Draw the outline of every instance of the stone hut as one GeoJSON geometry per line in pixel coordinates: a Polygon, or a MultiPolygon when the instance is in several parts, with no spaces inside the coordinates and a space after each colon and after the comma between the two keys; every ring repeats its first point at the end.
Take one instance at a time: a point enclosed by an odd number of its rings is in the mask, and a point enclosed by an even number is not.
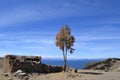
{"type": "Polygon", "coordinates": [[[61,72],[63,69],[63,67],[59,66],[54,66],[43,64],[41,61],[41,57],[39,56],[24,56],[10,55],[6,55],[4,59],[4,70],[2,71],[7,72],[8,72],[12,73],[18,70],[21,70],[25,72],[32,73],[32,72],[39,73],[48,73],[57,72],[61,72]]]}
{"type": "Polygon", "coordinates": [[[36,69],[39,69],[36,67],[41,67],[41,57],[39,56],[22,56],[10,55],[6,55],[4,59],[4,71],[7,72],[14,72],[18,70],[22,70],[27,71],[34,69],[38,70],[36,69]]]}

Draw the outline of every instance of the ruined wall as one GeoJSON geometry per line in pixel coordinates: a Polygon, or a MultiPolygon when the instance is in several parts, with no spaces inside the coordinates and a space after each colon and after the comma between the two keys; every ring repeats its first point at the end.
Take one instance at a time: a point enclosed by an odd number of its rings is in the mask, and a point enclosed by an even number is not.
{"type": "Polygon", "coordinates": [[[40,56],[20,56],[10,55],[6,55],[4,59],[4,72],[14,72],[18,70],[20,70],[30,73],[34,72],[41,73],[48,73],[55,72],[59,72],[63,70],[63,68],[58,66],[54,66],[43,64],[42,65],[41,58],[40,56]]]}

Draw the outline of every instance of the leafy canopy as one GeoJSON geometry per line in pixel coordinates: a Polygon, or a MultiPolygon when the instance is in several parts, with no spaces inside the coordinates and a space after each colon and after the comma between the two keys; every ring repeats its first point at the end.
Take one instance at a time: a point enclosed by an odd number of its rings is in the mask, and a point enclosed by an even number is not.
{"type": "Polygon", "coordinates": [[[56,46],[58,47],[64,52],[65,49],[70,50],[70,54],[71,52],[72,54],[74,49],[72,47],[74,44],[75,40],[74,36],[71,35],[71,30],[66,24],[64,28],[63,26],[56,36],[56,46]]]}

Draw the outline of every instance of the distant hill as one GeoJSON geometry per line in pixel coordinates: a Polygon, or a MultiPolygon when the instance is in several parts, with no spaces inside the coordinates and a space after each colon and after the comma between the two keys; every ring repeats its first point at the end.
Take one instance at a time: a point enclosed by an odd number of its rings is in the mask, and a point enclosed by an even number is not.
{"type": "Polygon", "coordinates": [[[5,59],[2,57],[0,57],[0,59],[5,59]]]}
{"type": "Polygon", "coordinates": [[[4,58],[2,57],[0,57],[0,69],[3,68],[4,58]]]}
{"type": "Polygon", "coordinates": [[[99,70],[115,70],[120,67],[120,58],[108,58],[108,59],[98,62],[92,63],[88,63],[85,69],[99,70]]]}

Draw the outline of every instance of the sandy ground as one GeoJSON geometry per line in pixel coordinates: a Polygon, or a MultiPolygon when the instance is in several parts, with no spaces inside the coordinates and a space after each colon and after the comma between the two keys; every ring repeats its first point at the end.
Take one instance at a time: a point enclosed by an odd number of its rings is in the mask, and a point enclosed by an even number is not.
{"type": "Polygon", "coordinates": [[[106,72],[104,73],[102,74],[104,75],[100,75],[96,77],[97,79],[95,80],[120,80],[120,72],[106,72]]]}
{"type": "Polygon", "coordinates": [[[120,72],[105,72],[101,71],[89,70],[79,70],[78,73],[72,73],[74,72],[68,73],[69,72],[63,73],[65,72],[55,73],[47,74],[43,74],[39,76],[35,76],[35,75],[30,77],[30,79],[28,80],[120,80],[120,72]]]}
{"type": "MultiPolygon", "coordinates": [[[[43,74],[40,75],[36,74],[30,75],[29,80],[120,80],[120,72],[107,72],[95,70],[79,70],[78,73],[70,72],[63,72],[57,73],[43,74]]],[[[2,74],[2,70],[0,70],[0,80],[10,80],[8,79],[13,78],[13,80],[20,80],[16,78],[11,75],[8,77],[3,76],[2,74]]]]}

